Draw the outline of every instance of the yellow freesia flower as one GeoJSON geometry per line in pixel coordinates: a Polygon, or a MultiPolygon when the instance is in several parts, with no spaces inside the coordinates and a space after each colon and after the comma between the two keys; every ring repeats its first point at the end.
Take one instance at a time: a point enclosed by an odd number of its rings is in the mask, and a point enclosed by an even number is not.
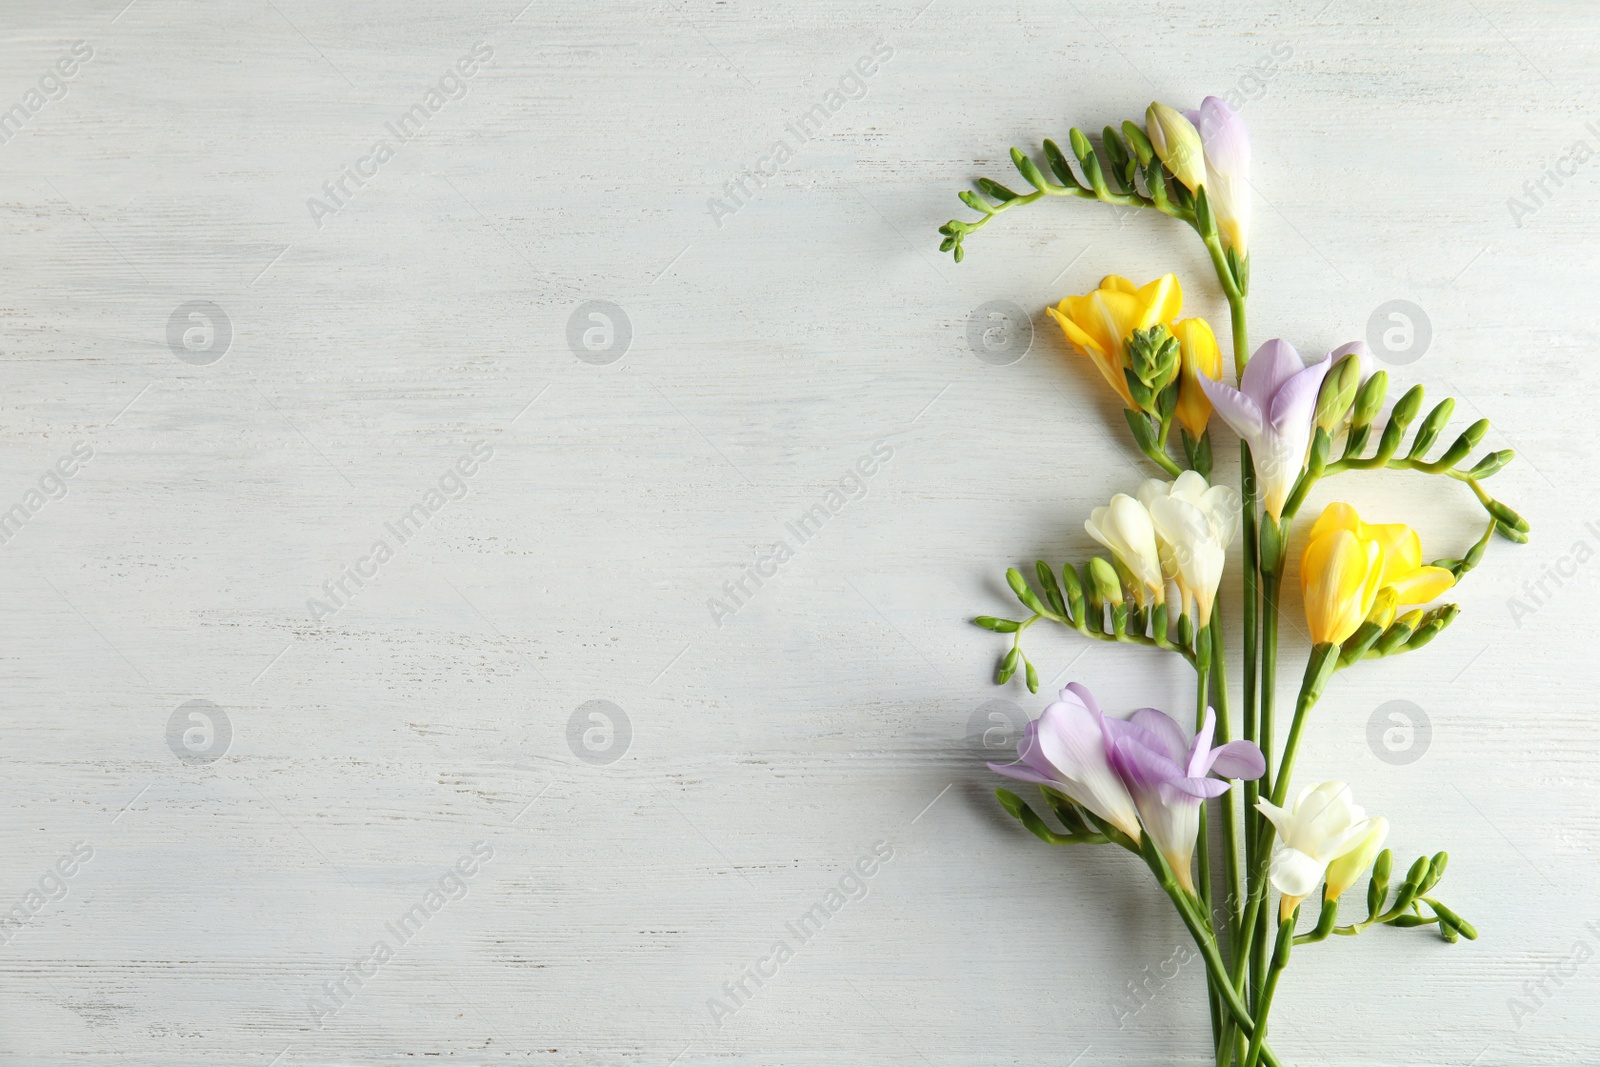
{"type": "Polygon", "coordinates": [[[1046,309],[1062,328],[1069,342],[1091,359],[1128,408],[1136,408],[1125,378],[1124,346],[1134,330],[1148,329],[1160,323],[1170,329],[1182,305],[1182,293],[1176,275],[1169,273],[1141,287],[1120,276],[1107,275],[1095,291],[1083,296],[1065,297],[1057,307],[1046,309]]]}
{"type": "Polygon", "coordinates": [[[1383,590],[1386,605],[1393,597],[1391,608],[1425,604],[1454,586],[1454,576],[1443,568],[1422,565],[1421,540],[1413,529],[1403,524],[1365,524],[1351,505],[1336,502],[1327,507],[1312,528],[1301,561],[1301,580],[1308,623],[1314,643],[1343,643],[1373,611],[1383,590]]]}
{"type": "Polygon", "coordinates": [[[1222,374],[1222,357],[1213,332],[1207,320],[1197,317],[1176,321],[1171,328],[1180,345],[1181,355],[1181,374],[1176,412],[1177,419],[1191,437],[1198,438],[1205,432],[1213,408],[1199,381],[1201,375],[1215,382],[1222,374]]]}

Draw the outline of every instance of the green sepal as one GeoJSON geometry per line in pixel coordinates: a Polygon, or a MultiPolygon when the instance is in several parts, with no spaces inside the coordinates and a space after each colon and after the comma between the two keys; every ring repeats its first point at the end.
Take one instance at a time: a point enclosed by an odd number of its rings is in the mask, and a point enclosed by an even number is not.
{"type": "Polygon", "coordinates": [[[1015,632],[1020,628],[1020,624],[1014,621],[987,616],[978,616],[971,620],[975,624],[987,630],[999,633],[1010,633],[1015,632]]]}
{"type": "MultiPolygon", "coordinates": [[[[1195,192],[1195,227],[1205,241],[1213,240],[1217,237],[1216,223],[1205,187],[1201,185],[1195,192]]],[[[1181,186],[1182,182],[1176,182],[1174,186],[1181,186]]]]}
{"type": "MultiPolygon", "coordinates": [[[[970,190],[962,190],[957,194],[963,203],[970,207],[987,215],[995,214],[994,207],[970,190]]],[[[959,243],[956,248],[959,250],[959,243]]]]}
{"type": "MultiPolygon", "coordinates": [[[[1132,435],[1142,451],[1148,453],[1157,449],[1156,431],[1147,415],[1143,412],[1124,407],[1123,413],[1132,435]]],[[[1138,381],[1129,370],[1128,375],[1133,382],[1138,381]]]]}
{"type": "Polygon", "coordinates": [[[1374,862],[1367,891],[1368,922],[1374,920],[1381,912],[1388,895],[1389,879],[1392,866],[1392,850],[1384,849],[1374,862]]]}
{"type": "Polygon", "coordinates": [[[1025,683],[1030,693],[1038,693],[1039,682],[1037,673],[1034,664],[1025,655],[1021,658],[1024,666],[1025,683]]]}

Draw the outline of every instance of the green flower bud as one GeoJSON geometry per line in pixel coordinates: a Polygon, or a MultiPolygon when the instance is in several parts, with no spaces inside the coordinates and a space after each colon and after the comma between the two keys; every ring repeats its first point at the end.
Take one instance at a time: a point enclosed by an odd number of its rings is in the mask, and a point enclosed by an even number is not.
{"type": "Polygon", "coordinates": [[[1336,432],[1353,405],[1360,386],[1361,364],[1356,353],[1350,353],[1339,360],[1325,378],[1319,394],[1315,417],[1316,425],[1331,435],[1336,432]]]}
{"type": "Polygon", "coordinates": [[[1205,180],[1205,166],[1203,146],[1199,135],[1193,124],[1181,113],[1167,105],[1154,101],[1146,112],[1146,131],[1154,151],[1174,177],[1193,193],[1205,180]]]}
{"type": "Polygon", "coordinates": [[[1089,562],[1090,577],[1093,585],[1093,597],[1098,604],[1110,604],[1114,607],[1121,606],[1123,602],[1122,588],[1116,571],[1110,562],[1102,557],[1093,557],[1089,562]]]}
{"type": "Polygon", "coordinates": [[[1352,426],[1363,427],[1370,425],[1376,417],[1385,398],[1388,384],[1388,376],[1386,371],[1380,371],[1375,374],[1360,388],[1352,413],[1352,426]]]}

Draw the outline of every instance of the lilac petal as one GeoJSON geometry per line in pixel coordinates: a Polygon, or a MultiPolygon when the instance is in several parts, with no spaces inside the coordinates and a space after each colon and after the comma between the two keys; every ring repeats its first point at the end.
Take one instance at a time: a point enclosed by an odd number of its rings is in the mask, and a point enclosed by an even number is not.
{"type": "Polygon", "coordinates": [[[1280,337],[1266,342],[1257,349],[1244,370],[1240,383],[1241,389],[1261,407],[1264,413],[1270,413],[1272,399],[1291,378],[1305,369],[1305,364],[1294,347],[1280,337]]]}
{"type": "Polygon", "coordinates": [[[1201,111],[1197,108],[1181,112],[1198,131],[1200,123],[1202,120],[1201,111]]]}
{"type": "Polygon", "coordinates": [[[1018,745],[1018,762],[1030,768],[1037,774],[1053,781],[1058,777],[1058,773],[1041,752],[1038,743],[1038,720],[1033,720],[1027,724],[1018,745]]]}
{"type": "Polygon", "coordinates": [[[1065,701],[1076,700],[1096,716],[1104,714],[1093,695],[1086,687],[1079,683],[1073,682],[1064,687],[1060,692],[1060,700],[1065,701]]]}
{"type": "Polygon", "coordinates": [[[1165,755],[1175,763],[1185,758],[1190,744],[1189,736],[1177,722],[1160,710],[1153,708],[1142,708],[1133,712],[1128,721],[1152,735],[1159,744],[1152,745],[1145,743],[1155,751],[1165,755]]]}
{"type": "Polygon", "coordinates": [[[1131,718],[1127,720],[1102,715],[1102,730],[1107,753],[1112,752],[1118,742],[1125,739],[1160,753],[1167,747],[1164,737],[1131,718]]]}
{"type": "Polygon", "coordinates": [[[1195,736],[1188,749],[1187,769],[1189,776],[1203,778],[1209,770],[1216,719],[1214,710],[1208,706],[1200,729],[1195,736]]]}
{"type": "Polygon", "coordinates": [[[1218,797],[1232,788],[1229,782],[1214,778],[1198,777],[1185,777],[1173,780],[1170,784],[1173,789],[1189,796],[1203,800],[1218,797]]]}
{"type": "Polygon", "coordinates": [[[1247,128],[1236,111],[1220,97],[1208,96],[1202,102],[1200,110],[1200,122],[1195,124],[1201,138],[1208,166],[1220,174],[1244,176],[1249,172],[1251,152],[1247,128]]]}
{"type": "Polygon", "coordinates": [[[1254,742],[1241,740],[1228,743],[1213,749],[1209,757],[1209,771],[1229,779],[1252,780],[1259,779],[1265,770],[1265,761],[1262,752],[1254,742]]]}
{"type": "Polygon", "coordinates": [[[1164,784],[1185,777],[1177,763],[1154,751],[1128,738],[1123,738],[1117,742],[1114,752],[1115,764],[1130,789],[1136,793],[1154,791],[1164,784]]]}
{"type": "Polygon", "coordinates": [[[1363,383],[1376,373],[1377,368],[1372,352],[1364,341],[1354,341],[1341,346],[1329,353],[1329,358],[1332,362],[1336,363],[1345,356],[1352,353],[1356,354],[1360,368],[1360,379],[1363,383]]]}
{"type": "MultiPolygon", "coordinates": [[[[1252,397],[1224,383],[1212,380],[1201,374],[1197,380],[1216,412],[1239,437],[1253,444],[1259,440],[1265,431],[1266,421],[1264,409],[1252,397]]],[[[1247,366],[1246,375],[1251,370],[1247,366]]]]}
{"type": "Polygon", "coordinates": [[[1045,786],[1058,786],[1055,780],[1039,773],[1033,769],[1022,764],[1001,764],[990,762],[986,766],[996,773],[1017,780],[1045,786]]]}
{"type": "Polygon", "coordinates": [[[1106,746],[1097,716],[1075,700],[1054,702],[1041,714],[1036,735],[1040,757],[1061,776],[1080,781],[1106,765],[1106,746]]]}
{"type": "Polygon", "coordinates": [[[1273,430],[1286,435],[1290,430],[1298,431],[1302,422],[1308,424],[1315,411],[1315,406],[1324,378],[1332,366],[1331,357],[1326,357],[1323,361],[1302,369],[1286,381],[1275,393],[1269,413],[1269,420],[1273,430]]]}

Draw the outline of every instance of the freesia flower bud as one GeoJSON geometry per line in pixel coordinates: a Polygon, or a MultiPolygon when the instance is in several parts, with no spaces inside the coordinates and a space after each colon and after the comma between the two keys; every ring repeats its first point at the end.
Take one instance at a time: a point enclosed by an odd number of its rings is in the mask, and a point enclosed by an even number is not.
{"type": "Polygon", "coordinates": [[[1352,886],[1366,869],[1373,864],[1386,839],[1389,827],[1386,818],[1379,817],[1369,820],[1367,833],[1355,843],[1348,852],[1329,863],[1326,873],[1325,899],[1336,899],[1352,886]]]}
{"type": "MultiPolygon", "coordinates": [[[[1116,494],[1108,506],[1096,508],[1085,522],[1085,531],[1111,552],[1132,577],[1137,601],[1142,608],[1164,602],[1165,588],[1152,520],[1146,507],[1138,500],[1125,494],[1116,494]]],[[[1122,603],[1120,590],[1117,599],[1109,602],[1122,603]]]]}
{"type": "Polygon", "coordinates": [[[1116,571],[1108,561],[1101,557],[1094,557],[1089,561],[1090,575],[1093,585],[1093,592],[1096,602],[1101,605],[1108,604],[1119,608],[1123,603],[1123,596],[1120,583],[1116,571]]]}
{"type": "Polygon", "coordinates": [[[1345,420],[1354,402],[1361,383],[1361,363],[1358,354],[1350,353],[1339,359],[1325,378],[1318,398],[1315,416],[1315,424],[1332,436],[1345,420]]]}
{"type": "Polygon", "coordinates": [[[1232,248],[1242,257],[1246,255],[1251,209],[1249,174],[1251,155],[1247,129],[1236,111],[1220,97],[1207,96],[1202,103],[1195,122],[1203,146],[1206,164],[1205,188],[1225,246],[1232,248]]]}
{"type": "Polygon", "coordinates": [[[1159,102],[1153,102],[1146,112],[1146,131],[1156,154],[1174,177],[1193,193],[1205,180],[1205,161],[1200,135],[1191,122],[1179,111],[1159,102]]]}
{"type": "Polygon", "coordinates": [[[1201,377],[1215,382],[1222,374],[1222,356],[1211,327],[1204,318],[1190,318],[1174,322],[1172,332],[1179,342],[1181,355],[1181,374],[1176,414],[1179,422],[1191,437],[1198,438],[1205,432],[1213,407],[1200,382],[1201,377]]]}

